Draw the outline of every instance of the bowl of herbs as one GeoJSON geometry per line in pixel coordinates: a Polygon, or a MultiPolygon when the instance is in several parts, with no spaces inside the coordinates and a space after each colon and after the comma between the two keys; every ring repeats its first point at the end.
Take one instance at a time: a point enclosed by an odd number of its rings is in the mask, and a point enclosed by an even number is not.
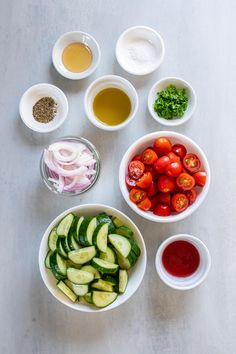
{"type": "Polygon", "coordinates": [[[170,126],[175,126],[180,125],[188,121],[192,116],[196,108],[197,98],[194,90],[190,84],[184,80],[180,78],[174,77],[168,77],[160,80],[154,84],[149,93],[148,98],[148,108],[151,115],[156,121],[163,125],[170,126]]]}

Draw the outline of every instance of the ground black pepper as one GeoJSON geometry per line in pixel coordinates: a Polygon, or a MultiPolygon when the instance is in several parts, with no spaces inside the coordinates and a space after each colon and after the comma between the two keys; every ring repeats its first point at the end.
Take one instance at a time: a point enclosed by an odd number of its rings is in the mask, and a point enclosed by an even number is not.
{"type": "Polygon", "coordinates": [[[51,97],[44,97],[37,101],[33,107],[33,116],[35,119],[37,121],[41,123],[47,123],[53,120],[56,115],[57,111],[57,102],[51,97]]]}

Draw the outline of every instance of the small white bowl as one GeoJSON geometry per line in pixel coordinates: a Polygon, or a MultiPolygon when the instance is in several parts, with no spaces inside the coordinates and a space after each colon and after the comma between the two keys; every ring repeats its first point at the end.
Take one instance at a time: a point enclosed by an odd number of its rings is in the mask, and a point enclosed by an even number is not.
{"type": "Polygon", "coordinates": [[[161,64],[164,58],[165,51],[164,44],[162,37],[156,31],[149,27],[145,26],[135,26],[128,29],[121,34],[117,42],[116,47],[116,57],[118,62],[123,69],[129,73],[135,75],[146,75],[151,73],[157,69],[161,64]]]}
{"type": "Polygon", "coordinates": [[[179,234],[170,237],[165,240],[160,246],[157,251],[155,262],[156,269],[158,274],[164,283],[173,288],[179,290],[188,290],[196,287],[204,281],[207,276],[211,266],[211,257],[208,249],[204,243],[199,239],[191,235],[185,234],[179,234]],[[198,251],[200,256],[200,262],[199,266],[195,272],[191,276],[185,277],[176,277],[167,272],[163,264],[162,260],[162,256],[164,251],[168,245],[175,241],[179,241],[181,240],[186,241],[194,245],[198,251]]]}
{"type": "Polygon", "coordinates": [[[144,218],[151,221],[163,223],[169,223],[178,221],[190,216],[193,212],[197,210],[204,200],[207,194],[209,189],[211,176],[210,175],[210,169],[207,158],[201,148],[191,139],[183,135],[176,132],[170,131],[161,131],[157,132],[151,133],[140,138],[131,145],[128,149],[124,155],[120,164],[119,175],[119,183],[121,192],[128,205],[138,214],[144,218]],[[129,191],[127,187],[125,182],[125,178],[128,172],[128,165],[129,163],[135,155],[139,154],[146,148],[153,145],[154,140],[161,137],[165,137],[169,138],[172,144],[181,143],[179,144],[184,144],[188,152],[196,154],[199,158],[201,162],[201,168],[205,170],[207,174],[206,184],[203,188],[199,189],[197,198],[194,203],[181,213],[174,213],[169,216],[159,216],[154,214],[150,211],[144,211],[138,208],[137,205],[132,202],[129,197],[129,191]]]}
{"type": "Polygon", "coordinates": [[[148,99],[148,108],[151,115],[157,122],[163,125],[168,126],[177,126],[182,124],[188,121],[192,116],[196,108],[197,103],[197,99],[196,94],[194,90],[190,84],[184,80],[180,78],[174,77],[167,77],[160,80],[154,84],[149,92],[148,99]],[[178,88],[185,88],[188,96],[188,105],[186,110],[184,114],[181,118],[171,119],[170,120],[160,117],[154,110],[154,103],[157,98],[157,93],[165,89],[170,85],[174,85],[178,88]]]}
{"type": "Polygon", "coordinates": [[[132,84],[127,80],[119,76],[113,75],[107,75],[99,78],[90,84],[90,85],[86,91],[84,99],[84,106],[86,114],[88,118],[91,122],[93,124],[97,127],[109,131],[113,131],[121,129],[125,127],[134,117],[137,112],[138,106],[138,96],[136,91],[132,84]],[[127,94],[130,99],[131,103],[131,111],[128,118],[122,123],[117,125],[111,126],[104,123],[99,120],[95,115],[93,109],[93,104],[95,96],[101,91],[107,88],[115,88],[119,89],[123,91],[127,94]]]}
{"type": "Polygon", "coordinates": [[[41,83],[33,86],[28,89],[23,95],[20,101],[19,108],[19,112],[22,119],[26,126],[27,126],[34,131],[42,133],[45,133],[53,131],[62,125],[66,118],[68,114],[68,102],[66,97],[62,90],[55,86],[50,84],[45,83],[41,83]],[[36,121],[33,115],[33,107],[35,103],[43,97],[52,97],[57,103],[57,111],[56,115],[53,120],[47,123],[43,123],[36,121]]]}
{"type": "Polygon", "coordinates": [[[53,48],[52,57],[53,64],[56,70],[63,76],[69,79],[76,80],[83,79],[91,75],[96,69],[100,63],[101,53],[99,46],[96,40],[89,34],[84,32],[78,31],[74,31],[72,32],[68,32],[62,35],[56,42],[53,48]],[[75,42],[79,42],[84,44],[89,47],[92,53],[93,58],[92,59],[92,63],[87,70],[77,73],[69,71],[63,64],[62,59],[63,50],[70,44],[75,42]]]}
{"type": "Polygon", "coordinates": [[[107,311],[117,307],[127,301],[137,290],[142,281],[146,267],[146,247],[141,233],[135,224],[123,213],[116,209],[106,205],[100,204],[87,204],[73,207],[65,211],[55,218],[50,224],[44,234],[41,241],[38,258],[40,271],[43,281],[45,285],[53,296],[59,301],[72,309],[84,312],[94,312],[92,313],[107,311]],[[140,256],[137,262],[129,272],[129,281],[125,293],[121,295],[110,305],[101,309],[96,309],[94,306],[80,303],[73,303],[57,288],[55,279],[51,273],[50,270],[46,269],[44,262],[48,248],[48,236],[51,230],[64,216],[70,212],[85,216],[94,215],[103,212],[118,218],[126,225],[132,229],[134,233],[134,238],[141,250],[140,256]]]}

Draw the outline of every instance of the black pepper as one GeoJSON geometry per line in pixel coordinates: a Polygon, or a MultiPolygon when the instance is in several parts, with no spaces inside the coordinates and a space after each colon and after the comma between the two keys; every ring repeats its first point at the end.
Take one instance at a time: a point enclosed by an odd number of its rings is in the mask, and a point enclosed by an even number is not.
{"type": "Polygon", "coordinates": [[[47,123],[53,120],[56,115],[57,111],[57,102],[51,97],[44,97],[37,101],[33,107],[33,116],[35,119],[37,121],[41,123],[47,123]]]}

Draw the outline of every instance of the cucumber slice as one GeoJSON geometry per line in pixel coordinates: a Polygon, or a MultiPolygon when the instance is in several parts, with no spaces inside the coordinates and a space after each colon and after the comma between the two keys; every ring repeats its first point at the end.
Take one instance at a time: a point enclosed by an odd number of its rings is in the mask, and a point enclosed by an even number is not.
{"type": "Polygon", "coordinates": [[[91,292],[86,294],[85,294],[82,299],[86,301],[84,302],[90,303],[88,304],[92,304],[92,293],[91,292]]]}
{"type": "Polygon", "coordinates": [[[135,241],[133,240],[129,240],[129,243],[130,241],[132,251],[136,254],[137,257],[139,257],[141,253],[141,251],[139,247],[135,241]]]}
{"type": "Polygon", "coordinates": [[[93,234],[97,226],[97,221],[96,217],[89,217],[84,219],[80,227],[79,234],[79,243],[85,246],[89,246],[93,244],[92,242],[93,234]]]}
{"type": "Polygon", "coordinates": [[[76,250],[80,248],[79,244],[77,242],[75,236],[74,238],[74,233],[69,233],[68,237],[67,238],[67,242],[70,249],[70,251],[76,250]]]}
{"type": "Polygon", "coordinates": [[[49,269],[51,269],[50,264],[50,257],[53,252],[50,250],[49,250],[45,258],[45,262],[43,263],[45,263],[45,267],[49,269]]]}
{"type": "Polygon", "coordinates": [[[119,293],[124,293],[126,289],[128,281],[128,275],[127,270],[119,270],[119,293]]]}
{"type": "Polygon", "coordinates": [[[56,245],[56,249],[59,254],[64,258],[66,258],[64,259],[68,258],[67,254],[64,249],[61,242],[61,240],[63,239],[58,237],[56,245]]]}
{"type": "Polygon", "coordinates": [[[102,213],[97,216],[97,220],[98,224],[103,223],[108,223],[108,233],[114,233],[115,229],[115,227],[113,223],[111,218],[105,213],[102,213]]]}
{"type": "Polygon", "coordinates": [[[103,308],[109,305],[115,301],[118,295],[117,293],[113,292],[107,292],[97,291],[93,291],[92,294],[92,301],[95,306],[99,308],[103,308]]]}
{"type": "Polygon", "coordinates": [[[113,217],[112,220],[115,227],[118,228],[124,225],[124,224],[119,218],[115,217],[113,217]]]}
{"type": "Polygon", "coordinates": [[[106,252],[100,252],[99,257],[99,258],[109,262],[111,263],[115,263],[117,262],[117,258],[115,252],[109,247],[108,246],[106,252]]]}
{"type": "Polygon", "coordinates": [[[72,268],[81,269],[82,265],[76,264],[70,260],[68,259],[66,260],[67,268],[71,267],[69,268],[72,268]]]}
{"type": "Polygon", "coordinates": [[[112,285],[118,285],[118,280],[114,277],[110,275],[104,275],[103,277],[105,281],[112,285]]]}
{"type": "Polygon", "coordinates": [[[94,275],[94,279],[98,279],[102,277],[101,276],[97,269],[96,270],[93,266],[89,265],[86,265],[84,266],[80,269],[91,273],[94,275]]]}
{"type": "Polygon", "coordinates": [[[52,271],[52,272],[56,279],[61,280],[66,278],[66,261],[56,252],[58,251],[54,251],[51,255],[49,259],[50,267],[52,271]]]}
{"type": "Polygon", "coordinates": [[[70,281],[66,279],[65,282],[66,285],[78,296],[83,296],[88,293],[88,285],[86,284],[80,285],[82,284],[75,284],[70,281]]]}
{"type": "Polygon", "coordinates": [[[109,240],[110,242],[113,246],[123,257],[127,257],[129,254],[131,250],[131,245],[129,241],[126,237],[120,235],[114,234],[110,234],[109,236],[109,240]]]}
{"type": "Polygon", "coordinates": [[[71,290],[63,281],[60,281],[57,285],[58,288],[73,302],[75,302],[77,299],[77,295],[72,291],[71,290]]]}
{"type": "Polygon", "coordinates": [[[108,282],[101,279],[100,279],[95,282],[93,282],[91,286],[92,288],[104,291],[112,292],[113,290],[113,286],[108,282]]]}
{"type": "Polygon", "coordinates": [[[71,212],[70,214],[66,215],[60,222],[57,227],[56,231],[58,236],[63,237],[67,237],[71,226],[73,222],[74,218],[74,216],[71,212]]]}
{"type": "Polygon", "coordinates": [[[80,249],[73,251],[69,252],[68,255],[69,259],[76,264],[83,264],[89,262],[96,254],[96,250],[95,246],[90,246],[88,247],[80,248],[80,249]]]}
{"type": "Polygon", "coordinates": [[[122,226],[118,228],[115,231],[115,233],[126,237],[128,238],[132,238],[133,236],[133,232],[129,227],[125,226],[122,226]]]}
{"type": "Polygon", "coordinates": [[[98,258],[93,258],[91,263],[100,273],[105,274],[112,274],[116,273],[119,267],[118,264],[114,264],[103,260],[98,258]]]}
{"type": "Polygon", "coordinates": [[[68,268],[67,271],[67,277],[72,283],[77,284],[87,284],[94,280],[94,275],[88,272],[81,270],[80,270],[73,268],[68,268]]]}
{"type": "Polygon", "coordinates": [[[93,235],[93,244],[95,244],[100,251],[105,252],[106,252],[107,248],[108,227],[108,223],[100,223],[96,228],[93,235]]]}
{"type": "Polygon", "coordinates": [[[66,254],[71,251],[71,250],[68,243],[68,236],[66,237],[61,238],[61,244],[66,254]]]}
{"type": "Polygon", "coordinates": [[[127,270],[131,268],[132,266],[132,265],[129,259],[126,258],[118,254],[117,253],[118,263],[121,269],[123,269],[127,270]]]}
{"type": "Polygon", "coordinates": [[[84,217],[82,216],[80,217],[79,218],[79,219],[77,223],[76,230],[76,240],[78,243],[79,239],[79,233],[80,227],[83,221],[84,221],[84,217]]]}
{"type": "Polygon", "coordinates": [[[56,245],[58,237],[58,236],[56,232],[56,228],[55,228],[52,230],[51,231],[48,238],[48,247],[52,252],[56,250],[56,245]]]}

